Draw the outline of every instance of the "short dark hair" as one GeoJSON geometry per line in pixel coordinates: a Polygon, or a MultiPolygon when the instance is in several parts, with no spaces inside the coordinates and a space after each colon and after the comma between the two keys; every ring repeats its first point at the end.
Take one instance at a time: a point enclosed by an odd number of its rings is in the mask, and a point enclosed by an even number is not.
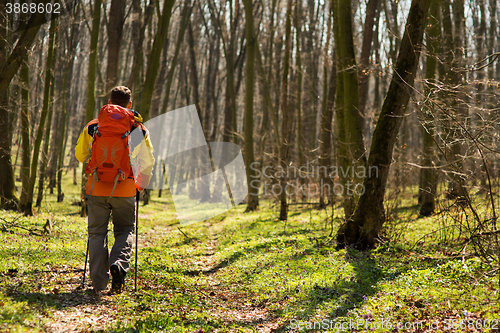
{"type": "Polygon", "coordinates": [[[122,86],[117,86],[111,90],[110,98],[111,104],[119,105],[126,108],[129,106],[129,102],[131,101],[131,91],[128,87],[122,86]]]}

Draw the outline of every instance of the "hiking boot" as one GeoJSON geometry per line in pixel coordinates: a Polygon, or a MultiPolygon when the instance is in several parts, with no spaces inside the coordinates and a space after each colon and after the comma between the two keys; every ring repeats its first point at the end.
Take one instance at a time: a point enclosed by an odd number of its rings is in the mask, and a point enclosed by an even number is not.
{"type": "Polygon", "coordinates": [[[125,273],[118,265],[114,264],[110,266],[110,270],[112,278],[111,294],[112,293],[121,293],[124,287],[125,273]]]}

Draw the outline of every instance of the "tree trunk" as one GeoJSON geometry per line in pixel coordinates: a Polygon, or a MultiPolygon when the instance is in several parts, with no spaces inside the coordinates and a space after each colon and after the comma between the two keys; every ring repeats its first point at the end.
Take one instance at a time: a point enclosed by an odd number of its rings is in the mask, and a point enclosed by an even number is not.
{"type": "Polygon", "coordinates": [[[167,75],[167,81],[165,90],[164,94],[165,96],[161,112],[161,114],[167,113],[167,110],[170,98],[170,92],[173,81],[178,58],[183,40],[184,34],[188,24],[190,18],[192,7],[190,4],[190,0],[186,1],[184,6],[182,19],[180,23],[179,30],[175,47],[174,55],[170,63],[170,69],[167,75]]]}
{"type": "MultiPolygon", "coordinates": [[[[59,98],[61,89],[64,70],[60,70],[53,73],[51,93],[50,103],[52,103],[50,107],[53,119],[49,126],[51,127],[50,144],[48,147],[47,166],[45,173],[45,177],[48,181],[49,194],[53,196],[56,183],[57,164],[60,147],[59,143],[60,141],[64,142],[61,130],[62,126],[61,122],[62,118],[62,109],[59,103],[54,103],[57,98],[54,97],[57,90],[59,98]],[[59,130],[52,131],[52,127],[59,130]]],[[[54,64],[61,63],[62,59],[60,55],[58,59],[55,55],[64,54],[64,45],[60,41],[60,35],[59,30],[56,30],[56,35],[54,55],[54,64]]],[[[60,68],[64,68],[64,64],[63,66],[60,68]]]]}
{"type": "MultiPolygon", "coordinates": [[[[25,29],[23,29],[14,49],[5,62],[0,63],[2,68],[0,72],[0,91],[7,91],[10,83],[12,79],[17,72],[22,62],[32,45],[37,35],[41,25],[46,22],[46,16],[45,12],[41,13],[37,12],[31,16],[25,29]]],[[[45,0],[38,3],[46,5],[49,1],[45,0]]],[[[0,8],[4,13],[4,3],[2,3],[0,8]]]]}
{"type": "Polygon", "coordinates": [[[122,41],[124,20],[126,4],[126,0],[112,0],[109,12],[107,29],[108,41],[107,53],[108,51],[107,62],[107,68],[105,92],[108,100],[111,89],[117,85],[118,81],[120,50],[122,41]]]}
{"type": "MultiPolygon", "coordinates": [[[[432,110],[426,108],[424,111],[422,128],[421,132],[423,141],[422,158],[421,180],[419,201],[420,207],[420,215],[425,216],[429,216],[434,213],[435,205],[435,192],[436,172],[434,168],[434,160],[436,157],[434,153],[434,121],[432,115],[432,110]]],[[[428,45],[430,45],[430,53],[427,57],[426,70],[425,78],[431,83],[434,83],[435,79],[437,64],[436,56],[439,49],[440,25],[440,16],[439,3],[435,0],[433,0],[430,7],[429,18],[429,27],[427,33],[428,45]]],[[[429,96],[432,91],[426,85],[425,96],[429,96]]]]}
{"type": "Polygon", "coordinates": [[[378,235],[385,220],[385,214],[383,202],[395,142],[410,96],[409,92],[413,85],[418,67],[420,52],[430,0],[413,0],[408,17],[405,31],[392,79],[379,116],[374,132],[368,162],[368,169],[363,183],[364,191],[360,198],[352,219],[342,225],[337,235],[338,248],[353,245],[359,248],[373,248],[376,244],[378,235]],[[369,175],[373,167],[378,169],[378,175],[369,175]]]}
{"type": "Polygon", "coordinates": [[[364,25],[362,50],[358,69],[359,87],[359,111],[362,117],[362,130],[365,135],[367,135],[366,126],[368,118],[365,110],[369,87],[369,77],[370,73],[369,66],[369,61],[373,37],[373,29],[376,15],[378,14],[377,9],[379,0],[369,0],[366,6],[365,24],[364,25]]]}
{"type": "Polygon", "coordinates": [[[361,117],[358,107],[359,103],[358,84],[352,27],[351,8],[351,0],[337,0],[336,13],[336,22],[335,26],[336,34],[335,42],[338,57],[337,82],[337,122],[339,152],[338,157],[340,173],[340,181],[343,188],[345,219],[349,220],[354,211],[356,199],[353,194],[349,193],[348,189],[355,186],[362,181],[356,173],[348,172],[354,169],[363,168],[366,164],[365,150],[362,132],[361,121],[361,117]]]}
{"type": "Polygon", "coordinates": [[[44,93],[42,109],[39,122],[39,126],[33,148],[33,152],[30,175],[30,181],[24,213],[27,215],[33,215],[32,208],[34,192],[34,187],[36,179],[39,159],[40,149],[44,133],[45,123],[49,109],[49,104],[53,66],[54,38],[57,25],[57,20],[53,20],[51,23],[49,33],[49,41],[46,66],[45,81],[44,93]]]}
{"type": "MultiPolygon", "coordinates": [[[[300,0],[296,0],[294,18],[294,23],[296,31],[296,53],[297,75],[297,145],[298,161],[299,167],[303,165],[304,161],[302,126],[302,70],[301,47],[301,35],[302,23],[299,15],[302,13],[301,2],[300,0]]],[[[301,179],[299,176],[299,180],[301,179]]]]}
{"type": "Polygon", "coordinates": [[[168,50],[170,44],[168,36],[165,41],[163,46],[159,73],[157,77],[151,104],[151,116],[150,114],[151,119],[159,115],[160,111],[160,104],[161,102],[164,83],[166,80],[168,62],[167,64],[168,50]]]}
{"type": "Polygon", "coordinates": [[[30,132],[29,109],[29,91],[30,84],[29,75],[28,56],[27,56],[21,67],[20,77],[22,90],[21,91],[22,98],[21,111],[21,129],[22,155],[22,186],[19,211],[29,213],[30,208],[27,207],[27,196],[29,191],[30,179],[30,132]]]}
{"type": "MultiPolygon", "coordinates": [[[[209,67],[211,70],[207,73],[206,84],[206,89],[205,118],[210,118],[210,110],[213,109],[211,120],[212,118],[212,128],[209,141],[211,142],[215,142],[218,129],[218,112],[216,96],[217,81],[219,70],[220,46],[220,39],[215,33],[213,36],[213,48],[210,49],[211,54],[209,67]]],[[[208,121],[205,121],[207,130],[208,134],[208,121]]]]}
{"type": "MultiPolygon", "coordinates": [[[[41,207],[41,203],[43,198],[44,182],[46,175],[46,168],[49,161],[49,146],[51,141],[50,139],[52,131],[52,120],[55,106],[54,105],[55,79],[54,71],[51,69],[51,79],[50,77],[51,86],[49,96],[49,106],[47,120],[47,125],[44,129],[46,133],[44,135],[45,139],[42,152],[40,164],[40,170],[38,188],[38,193],[36,203],[36,207],[41,207]]],[[[54,47],[53,56],[54,60],[53,61],[55,64],[57,49],[58,48],[54,47]]],[[[57,44],[58,36],[57,27],[56,26],[55,38],[57,44]]]]}
{"type": "MultiPolygon", "coordinates": [[[[8,129],[9,125],[9,91],[8,87],[12,76],[8,81],[4,88],[0,90],[0,125],[4,133],[0,137],[0,206],[5,209],[17,209],[18,200],[16,196],[15,189],[14,174],[11,159],[11,136],[8,129]]],[[[4,12],[4,1],[0,5],[0,11],[3,15],[0,15],[0,68],[5,69],[7,65],[8,39],[8,26],[7,16],[4,12]]],[[[3,81],[3,69],[0,75],[0,82],[3,81]]]]}
{"type": "MultiPolygon", "coordinates": [[[[143,47],[145,31],[146,28],[149,24],[153,15],[155,6],[154,5],[155,0],[150,0],[149,4],[145,11],[144,20],[139,28],[140,23],[139,18],[133,21],[133,32],[132,37],[137,41],[135,49],[134,58],[130,75],[127,85],[130,89],[138,89],[135,86],[142,62],[143,47]]],[[[132,5],[136,15],[140,16],[140,0],[134,0],[134,2],[132,5]]]]}
{"type": "Polygon", "coordinates": [[[191,86],[191,91],[193,99],[198,115],[200,121],[201,123],[203,111],[201,107],[199,92],[198,87],[199,87],[198,72],[196,61],[196,55],[194,35],[191,20],[189,20],[188,25],[188,36],[189,48],[188,46],[189,54],[189,67],[191,86]]]}
{"type": "Polygon", "coordinates": [[[252,0],[243,0],[245,15],[245,26],[246,40],[247,44],[246,49],[245,82],[244,124],[244,142],[245,162],[247,181],[249,189],[246,212],[255,211],[258,207],[259,203],[258,192],[258,186],[256,189],[251,186],[252,181],[256,180],[255,169],[252,165],[255,160],[254,155],[254,142],[253,137],[254,119],[254,93],[255,71],[255,45],[257,42],[257,38],[254,32],[254,24],[252,0]]]}
{"type": "MultiPolygon", "coordinates": [[[[91,39],[90,44],[87,89],[86,107],[85,118],[85,125],[93,119],[96,106],[95,99],[96,67],[97,69],[97,50],[99,35],[102,0],[94,0],[94,7],[92,23],[91,39]]],[[[88,177],[86,173],[86,167],[87,163],[83,163],[82,170],[81,197],[81,217],[87,216],[86,195],[86,184],[88,177]]]]}
{"type": "Polygon", "coordinates": [[[290,110],[288,108],[288,80],[291,45],[291,20],[292,0],[288,0],[287,5],[285,29],[285,51],[283,68],[282,91],[282,137],[280,161],[280,165],[284,171],[283,175],[280,179],[280,203],[281,201],[279,220],[287,220],[288,215],[287,194],[287,175],[285,171],[287,168],[289,159],[290,133],[291,133],[290,128],[292,117],[290,110]]]}
{"type": "Polygon", "coordinates": [[[148,59],[145,79],[141,94],[140,108],[139,110],[145,122],[150,119],[150,112],[151,102],[157,75],[158,73],[158,68],[163,47],[168,31],[172,10],[175,0],[164,0],[163,11],[156,36],[155,37],[151,51],[148,56],[148,59]]]}
{"type": "Polygon", "coordinates": [[[70,101],[68,97],[71,87],[68,88],[68,81],[73,75],[73,70],[75,57],[72,55],[77,46],[79,31],[76,25],[72,25],[67,45],[69,49],[68,52],[67,64],[64,73],[62,92],[62,120],[61,137],[57,167],[57,202],[62,202],[64,199],[64,194],[62,190],[62,175],[64,162],[65,150],[67,139],[67,106],[69,101],[70,101]]]}
{"type": "Polygon", "coordinates": [[[334,61],[331,71],[330,84],[328,81],[328,57],[327,57],[331,32],[331,26],[333,11],[333,3],[332,1],[328,20],[327,35],[327,40],[325,45],[324,58],[324,82],[323,101],[321,118],[320,137],[320,152],[319,156],[320,172],[320,192],[319,209],[325,209],[327,204],[327,198],[330,202],[333,196],[331,196],[333,184],[328,171],[331,163],[332,133],[333,105],[335,97],[336,83],[336,76],[335,63],[334,61]]]}
{"type": "MultiPolygon", "coordinates": [[[[454,33],[450,10],[450,0],[442,1],[443,39],[445,66],[441,67],[441,73],[440,74],[442,81],[454,87],[460,85],[463,80],[463,73],[453,70],[463,66],[462,46],[462,29],[464,25],[464,4],[463,0],[458,0],[453,2],[455,25],[454,33]]],[[[463,172],[463,149],[462,144],[458,139],[459,134],[451,128],[447,135],[451,138],[451,148],[446,151],[451,181],[448,186],[448,198],[453,199],[461,203],[465,203],[467,196],[461,175],[463,172]]],[[[443,92],[442,97],[450,106],[450,110],[454,110],[457,121],[463,121],[467,113],[465,103],[459,101],[466,101],[465,96],[457,96],[456,94],[443,92]]],[[[453,126],[454,119],[447,119],[449,124],[445,129],[453,126]]]]}

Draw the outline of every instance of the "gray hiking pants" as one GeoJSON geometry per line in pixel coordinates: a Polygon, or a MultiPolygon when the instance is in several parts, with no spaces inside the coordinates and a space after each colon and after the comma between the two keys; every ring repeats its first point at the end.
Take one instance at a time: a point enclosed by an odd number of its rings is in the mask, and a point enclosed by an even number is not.
{"type": "Polygon", "coordinates": [[[135,197],[119,197],[87,196],[88,220],[89,248],[89,257],[90,275],[93,285],[96,290],[105,290],[109,281],[109,277],[108,272],[111,265],[115,264],[119,266],[126,272],[129,270],[135,218],[135,197]],[[113,228],[115,241],[110,254],[108,252],[107,236],[110,214],[112,214],[113,228]]]}

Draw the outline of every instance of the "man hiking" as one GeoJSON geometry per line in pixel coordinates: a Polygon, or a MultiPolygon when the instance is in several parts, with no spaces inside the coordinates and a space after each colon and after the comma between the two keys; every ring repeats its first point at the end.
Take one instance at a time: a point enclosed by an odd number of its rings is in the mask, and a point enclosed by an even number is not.
{"type": "Polygon", "coordinates": [[[81,162],[89,161],[85,171],[89,176],[86,186],[88,217],[88,243],[90,275],[94,289],[98,293],[107,289],[109,279],[108,270],[111,274],[112,278],[111,293],[119,293],[123,290],[125,277],[129,269],[135,219],[134,204],[134,196],[148,185],[151,176],[154,163],[153,150],[148,131],[142,123],[142,116],[137,112],[129,109],[132,105],[130,88],[119,86],[112,89],[109,103],[101,108],[98,118],[89,122],[80,134],[75,150],[75,156],[81,162]],[[107,234],[110,215],[112,216],[115,243],[108,254],[107,234]],[[144,139],[134,147],[129,135],[134,131],[141,131],[144,139]]]}

